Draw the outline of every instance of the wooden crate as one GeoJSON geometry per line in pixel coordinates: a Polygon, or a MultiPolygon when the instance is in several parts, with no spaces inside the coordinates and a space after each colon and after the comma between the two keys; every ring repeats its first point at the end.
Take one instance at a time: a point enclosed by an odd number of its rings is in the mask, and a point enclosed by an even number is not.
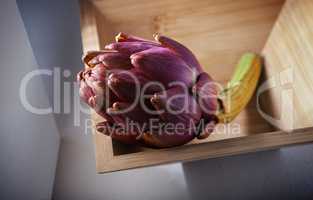
{"type": "MultiPolygon", "coordinates": [[[[105,44],[113,41],[115,34],[121,31],[148,38],[152,38],[153,33],[158,32],[180,41],[192,50],[205,68],[217,81],[224,82],[230,78],[236,63],[242,54],[247,51],[254,51],[263,55],[265,63],[264,76],[259,89],[263,88],[265,82],[277,84],[273,88],[262,94],[260,103],[262,110],[280,120],[274,123],[279,126],[274,127],[268,122],[272,119],[260,115],[257,109],[255,97],[245,110],[237,117],[235,121],[227,126],[219,126],[211,137],[205,140],[195,140],[183,146],[167,149],[158,150],[124,145],[114,141],[109,137],[94,132],[97,172],[101,173],[173,162],[182,162],[251,152],[290,145],[299,144],[313,141],[313,122],[312,116],[313,110],[313,85],[313,11],[313,0],[307,0],[197,0],[161,0],[157,1],[141,0],[127,0],[123,1],[109,0],[81,0],[81,26],[84,51],[102,49],[105,44]],[[295,128],[293,132],[281,131],[290,128],[295,128]],[[234,133],[233,128],[239,126],[238,132],[234,133]]],[[[101,119],[93,112],[92,117],[96,123],[101,119]]]]}

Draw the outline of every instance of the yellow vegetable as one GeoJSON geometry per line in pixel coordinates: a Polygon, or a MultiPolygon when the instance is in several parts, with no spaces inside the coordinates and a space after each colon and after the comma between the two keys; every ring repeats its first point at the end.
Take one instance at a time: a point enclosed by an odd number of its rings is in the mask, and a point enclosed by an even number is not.
{"type": "Polygon", "coordinates": [[[228,123],[235,119],[235,118],[245,107],[249,102],[253,95],[256,88],[261,75],[262,61],[260,56],[256,54],[252,53],[245,53],[242,57],[237,65],[233,76],[226,86],[226,88],[221,91],[219,95],[220,108],[217,115],[220,123],[228,123]]]}

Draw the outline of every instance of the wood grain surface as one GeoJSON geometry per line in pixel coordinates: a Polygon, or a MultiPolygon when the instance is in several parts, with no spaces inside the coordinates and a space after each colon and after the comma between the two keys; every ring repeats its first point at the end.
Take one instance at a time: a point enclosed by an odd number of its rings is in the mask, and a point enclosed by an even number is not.
{"type": "Polygon", "coordinates": [[[313,0],[289,0],[282,11],[270,37],[265,46],[263,53],[265,60],[267,78],[276,82],[276,86],[268,92],[271,97],[271,104],[274,109],[272,114],[281,120],[275,121],[280,129],[287,129],[309,127],[313,125],[313,43],[313,0]]]}
{"type": "MultiPolygon", "coordinates": [[[[309,83],[313,77],[313,71],[308,67],[312,64],[312,37],[311,30],[313,17],[311,13],[313,2],[309,0],[290,0],[286,2],[272,33],[272,28],[285,1],[281,0],[236,0],[205,0],[193,1],[189,0],[175,1],[166,0],[154,1],[143,0],[133,1],[95,0],[91,1],[81,0],[81,26],[84,51],[100,49],[107,43],[112,42],[116,33],[122,31],[148,38],[156,31],[176,39],[192,49],[206,70],[217,80],[223,83],[230,78],[236,63],[242,54],[247,51],[262,52],[265,58],[266,67],[265,80],[280,73],[284,67],[292,65],[297,73],[296,80],[301,79],[294,86],[294,91],[300,88],[305,88],[295,93],[299,95],[295,104],[296,122],[298,128],[312,126],[312,122],[309,115],[310,111],[305,109],[306,105],[302,104],[300,95],[304,96],[312,93],[309,83]]],[[[195,160],[250,152],[313,141],[313,129],[302,129],[289,133],[282,131],[275,131],[275,128],[261,117],[256,108],[256,99],[254,98],[247,107],[232,124],[225,126],[220,125],[211,137],[205,140],[194,140],[189,144],[176,148],[157,150],[135,147],[130,147],[113,141],[108,137],[94,131],[94,135],[97,172],[101,173],[173,162],[195,160]],[[240,129],[234,133],[232,128],[239,125],[240,129]]],[[[264,109],[274,116],[279,116],[280,97],[277,93],[283,89],[277,88],[265,97],[265,107],[274,109],[264,109]]],[[[102,121],[100,117],[93,113],[92,118],[95,123],[102,121]]],[[[308,102],[309,108],[313,108],[313,102],[308,102]]],[[[288,118],[282,118],[284,124],[288,118]]]]}

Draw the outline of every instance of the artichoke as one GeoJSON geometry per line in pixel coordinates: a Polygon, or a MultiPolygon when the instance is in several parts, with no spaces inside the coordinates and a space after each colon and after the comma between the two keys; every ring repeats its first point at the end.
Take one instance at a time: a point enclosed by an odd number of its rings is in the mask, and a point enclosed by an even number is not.
{"type": "Polygon", "coordinates": [[[96,125],[97,131],[110,136],[114,139],[124,143],[135,144],[156,148],[164,148],[182,145],[196,138],[202,139],[207,137],[213,130],[218,120],[216,113],[218,108],[217,87],[212,79],[202,68],[193,53],[186,47],[174,40],[162,35],[154,35],[155,41],[151,41],[123,33],[116,35],[116,42],[106,45],[104,50],[87,52],[83,57],[83,61],[86,65],[85,69],[78,73],[78,81],[80,85],[80,98],[96,111],[104,120],[96,125]]]}

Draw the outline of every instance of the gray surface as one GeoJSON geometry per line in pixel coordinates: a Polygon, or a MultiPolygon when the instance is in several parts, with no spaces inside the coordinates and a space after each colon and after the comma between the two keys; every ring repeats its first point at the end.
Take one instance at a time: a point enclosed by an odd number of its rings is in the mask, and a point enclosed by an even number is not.
{"type": "MultiPolygon", "coordinates": [[[[109,199],[126,199],[130,200],[134,199],[281,199],[309,199],[313,194],[313,187],[312,183],[313,173],[312,169],[313,165],[313,145],[308,145],[274,151],[264,152],[224,158],[201,161],[183,164],[177,164],[131,170],[102,175],[95,174],[95,162],[92,139],[91,135],[84,135],[84,126],[74,127],[71,122],[71,115],[63,123],[59,123],[59,127],[63,135],[54,190],[54,199],[109,199]]],[[[50,1],[46,0],[36,1],[22,1],[18,1],[29,35],[37,59],[42,61],[41,65],[47,65],[46,60],[49,54],[54,55],[56,60],[63,60],[72,53],[71,61],[66,68],[74,72],[81,67],[80,56],[73,48],[81,45],[77,28],[79,24],[79,13],[77,1],[50,1]],[[43,31],[49,33],[49,37],[72,38],[68,40],[63,38],[62,44],[55,44],[54,40],[46,40],[39,36],[43,31]],[[35,25],[34,18],[38,21],[35,25]],[[63,17],[64,15],[73,17],[63,17]]]]}
{"type": "MultiPolygon", "coordinates": [[[[1,68],[0,79],[0,89],[1,95],[0,111],[1,115],[0,120],[0,200],[28,199],[37,200],[50,199],[52,191],[56,166],[59,147],[59,136],[53,116],[54,115],[36,115],[29,112],[22,106],[19,96],[19,91],[20,83],[25,74],[33,70],[39,69],[34,57],[32,51],[24,26],[15,1],[9,0],[2,0],[0,8],[0,64],[1,68]]],[[[48,98],[41,78],[37,77],[30,82],[27,88],[27,96],[32,104],[41,107],[49,106],[48,98]]]]}
{"type": "Polygon", "coordinates": [[[183,166],[189,191],[193,199],[207,199],[207,197],[214,199],[313,199],[313,174],[312,170],[313,164],[312,154],[313,150],[313,145],[305,145],[303,146],[284,148],[279,150],[264,152],[243,155],[184,164],[183,166]]]}
{"type": "MultiPolygon", "coordinates": [[[[55,68],[59,68],[62,72],[65,70],[70,70],[72,76],[66,77],[61,76],[61,89],[59,99],[62,104],[63,102],[63,86],[65,82],[71,82],[76,80],[76,75],[82,66],[81,62],[82,48],[80,32],[79,16],[78,12],[79,8],[77,1],[69,0],[65,1],[55,0],[57,1],[39,0],[17,0],[25,26],[27,30],[28,36],[34,51],[34,55],[40,69],[47,69],[52,70],[55,68]]],[[[64,113],[64,106],[61,104],[60,113],[54,113],[57,125],[60,130],[59,132],[65,134],[63,129],[70,128],[71,130],[73,123],[73,112],[68,114],[64,113]]],[[[53,106],[53,78],[45,78],[44,82],[49,98],[50,102],[53,106]]],[[[73,105],[70,109],[73,110],[73,105]]],[[[69,95],[73,96],[73,93],[69,95]]]]}

